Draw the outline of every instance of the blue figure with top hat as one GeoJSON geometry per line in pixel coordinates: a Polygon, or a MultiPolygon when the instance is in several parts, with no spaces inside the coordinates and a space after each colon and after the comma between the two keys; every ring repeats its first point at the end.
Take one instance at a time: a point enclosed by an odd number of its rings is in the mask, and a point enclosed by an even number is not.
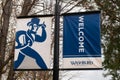
{"type": "Polygon", "coordinates": [[[16,32],[16,44],[15,49],[19,49],[19,52],[17,60],[14,62],[14,69],[17,69],[20,65],[24,59],[26,55],[34,59],[35,59],[36,62],[38,66],[42,69],[47,69],[47,66],[42,58],[39,54],[38,52],[37,52],[33,49],[30,47],[32,46],[34,42],[44,42],[46,39],[47,34],[46,36],[46,31],[45,29],[46,26],[43,21],[43,24],[39,24],[40,20],[41,19],[36,18],[32,18],[30,22],[27,23],[27,26],[30,28],[26,31],[23,30],[16,32]],[[42,30],[42,35],[37,34],[37,32],[40,27],[42,30]],[[22,37],[22,41],[21,42],[20,37],[22,37]]]}

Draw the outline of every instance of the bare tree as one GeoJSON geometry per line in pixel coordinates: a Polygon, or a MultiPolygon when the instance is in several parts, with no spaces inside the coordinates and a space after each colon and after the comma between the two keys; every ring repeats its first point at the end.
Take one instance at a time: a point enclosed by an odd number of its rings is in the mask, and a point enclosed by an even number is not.
{"type": "Polygon", "coordinates": [[[7,40],[7,36],[9,24],[9,20],[11,15],[12,9],[12,0],[5,0],[1,2],[1,6],[2,10],[1,13],[2,11],[0,18],[0,24],[1,22],[0,27],[0,66],[1,64],[0,69],[0,80],[2,76],[2,74],[6,72],[6,70],[4,70],[4,68],[9,62],[13,57],[13,56],[11,53],[7,59],[5,59],[6,49],[7,40]]]}

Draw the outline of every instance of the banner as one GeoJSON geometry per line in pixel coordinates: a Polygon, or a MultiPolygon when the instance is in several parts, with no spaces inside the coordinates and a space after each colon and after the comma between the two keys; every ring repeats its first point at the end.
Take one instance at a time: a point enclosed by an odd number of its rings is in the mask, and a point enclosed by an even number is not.
{"type": "Polygon", "coordinates": [[[88,69],[93,68],[95,69],[102,68],[101,54],[101,50],[100,35],[100,13],[99,11],[97,12],[82,13],[72,14],[67,14],[63,16],[63,47],[63,63],[62,68],[65,69],[88,69]]]}
{"type": "Polygon", "coordinates": [[[15,51],[14,64],[14,68],[15,70],[20,69],[41,69],[45,70],[48,69],[52,69],[50,68],[51,66],[51,57],[52,57],[50,53],[51,43],[51,31],[52,21],[52,17],[46,16],[48,17],[37,17],[37,18],[35,17],[31,18],[33,17],[25,18],[18,18],[17,21],[16,35],[15,46],[15,51]]]}

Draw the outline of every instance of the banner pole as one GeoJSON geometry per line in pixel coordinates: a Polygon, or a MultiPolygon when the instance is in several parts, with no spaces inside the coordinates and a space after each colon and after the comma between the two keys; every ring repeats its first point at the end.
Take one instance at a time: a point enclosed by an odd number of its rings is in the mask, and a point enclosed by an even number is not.
{"type": "Polygon", "coordinates": [[[60,1],[56,0],[55,9],[55,23],[54,36],[54,57],[53,70],[53,80],[59,80],[59,30],[60,24],[59,26],[60,20],[60,9],[59,2],[60,1]]]}

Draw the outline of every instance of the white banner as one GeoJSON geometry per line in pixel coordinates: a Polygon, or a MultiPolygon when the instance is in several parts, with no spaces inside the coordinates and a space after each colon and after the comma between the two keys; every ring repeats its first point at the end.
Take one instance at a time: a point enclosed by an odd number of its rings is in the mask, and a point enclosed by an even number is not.
{"type": "Polygon", "coordinates": [[[102,66],[103,65],[99,63],[102,63],[101,58],[97,57],[99,58],[96,58],[92,57],[94,58],[90,57],[92,58],[85,57],[87,58],[83,57],[85,58],[80,57],[82,58],[64,58],[63,61],[63,67],[61,68],[65,69],[81,69],[79,68],[83,69],[87,68],[85,69],[90,68],[101,68],[102,66]],[[67,64],[67,65],[66,66],[66,64],[67,64]],[[69,68],[68,67],[69,65],[69,68]]]}
{"type": "Polygon", "coordinates": [[[48,69],[52,69],[50,68],[51,66],[51,57],[52,57],[50,53],[51,43],[51,31],[52,21],[52,17],[41,17],[37,18],[18,18],[17,21],[16,33],[15,50],[14,65],[14,69],[41,69],[45,70],[48,69]]]}

